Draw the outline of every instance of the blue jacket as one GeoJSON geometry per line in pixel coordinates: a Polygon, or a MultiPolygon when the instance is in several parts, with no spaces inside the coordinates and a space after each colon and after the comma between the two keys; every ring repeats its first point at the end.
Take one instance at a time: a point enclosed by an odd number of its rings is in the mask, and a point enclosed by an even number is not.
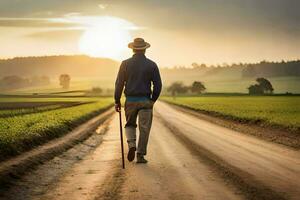
{"type": "Polygon", "coordinates": [[[126,87],[124,92],[126,97],[146,97],[153,101],[157,100],[160,94],[162,86],[159,70],[155,62],[154,62],[149,59],[143,54],[137,53],[139,54],[134,54],[130,59],[124,60],[121,64],[115,84],[115,103],[120,103],[120,100],[124,86],[126,87]],[[153,84],[153,92],[151,89],[151,84],[153,84]]]}

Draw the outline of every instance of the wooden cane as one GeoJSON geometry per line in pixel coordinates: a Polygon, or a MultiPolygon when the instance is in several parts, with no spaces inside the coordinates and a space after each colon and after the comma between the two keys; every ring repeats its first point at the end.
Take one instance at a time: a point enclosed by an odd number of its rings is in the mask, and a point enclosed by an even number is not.
{"type": "Polygon", "coordinates": [[[124,155],[124,151],[123,138],[123,134],[122,119],[121,110],[120,108],[119,115],[120,129],[120,135],[121,145],[122,159],[122,168],[125,169],[125,164],[124,155]]]}

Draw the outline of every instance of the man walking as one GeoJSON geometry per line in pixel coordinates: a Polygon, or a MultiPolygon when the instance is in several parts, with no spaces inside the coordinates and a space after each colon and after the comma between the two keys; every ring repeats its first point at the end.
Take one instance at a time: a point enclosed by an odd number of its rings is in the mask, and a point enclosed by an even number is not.
{"type": "Polygon", "coordinates": [[[134,160],[136,149],[137,151],[137,163],[147,163],[147,161],[144,157],[147,152],[147,147],[149,135],[152,123],[153,111],[153,106],[160,94],[162,86],[159,70],[155,62],[152,61],[145,56],[146,49],[150,47],[150,44],[146,42],[141,38],[136,38],[133,42],[128,44],[128,47],[132,49],[134,54],[131,58],[123,61],[120,67],[115,85],[115,108],[118,113],[121,109],[121,105],[120,100],[124,86],[126,87],[124,92],[126,97],[125,106],[125,111],[126,121],[125,130],[129,151],[127,157],[130,162],[134,160]],[[137,149],[136,147],[136,139],[137,117],[140,134],[137,149]],[[153,84],[153,90],[150,89],[153,84]]]}

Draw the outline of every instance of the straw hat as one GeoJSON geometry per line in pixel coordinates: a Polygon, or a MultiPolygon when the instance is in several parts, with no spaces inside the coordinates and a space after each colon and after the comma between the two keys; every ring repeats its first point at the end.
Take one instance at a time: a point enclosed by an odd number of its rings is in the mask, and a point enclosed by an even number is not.
{"type": "Polygon", "coordinates": [[[134,42],[129,43],[128,46],[129,48],[138,50],[142,50],[146,49],[150,47],[150,44],[144,41],[144,39],[140,38],[136,38],[135,37],[134,42]]]}

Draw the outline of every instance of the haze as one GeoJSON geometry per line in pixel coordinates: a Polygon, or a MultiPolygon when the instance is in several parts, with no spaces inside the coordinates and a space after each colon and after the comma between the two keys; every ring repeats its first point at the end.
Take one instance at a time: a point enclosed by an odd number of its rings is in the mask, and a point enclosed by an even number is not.
{"type": "Polygon", "coordinates": [[[81,54],[83,53],[90,54],[94,52],[94,56],[111,58],[119,61],[130,55],[129,49],[123,49],[122,45],[126,46],[128,40],[140,35],[153,45],[149,50],[149,56],[157,61],[160,66],[189,65],[194,62],[211,64],[241,62],[258,62],[262,60],[274,61],[299,59],[300,47],[300,2],[296,0],[200,0],[178,1],[167,0],[163,1],[155,0],[148,1],[128,0],[112,0],[108,1],[90,0],[81,1],[77,0],[44,0],[40,1],[32,0],[0,0],[0,30],[1,34],[0,41],[2,48],[0,48],[0,57],[4,58],[20,56],[59,55],[81,54]],[[93,28],[98,27],[89,41],[93,41],[96,36],[108,37],[109,33],[101,34],[101,28],[106,28],[101,24],[97,24],[99,19],[104,17],[124,21],[122,28],[124,36],[120,37],[119,47],[107,44],[104,49],[94,45],[92,50],[84,51],[80,48],[80,41],[85,33],[93,28]],[[108,55],[97,51],[104,51],[109,48],[108,55]],[[95,19],[96,23],[89,23],[95,19]]]}

